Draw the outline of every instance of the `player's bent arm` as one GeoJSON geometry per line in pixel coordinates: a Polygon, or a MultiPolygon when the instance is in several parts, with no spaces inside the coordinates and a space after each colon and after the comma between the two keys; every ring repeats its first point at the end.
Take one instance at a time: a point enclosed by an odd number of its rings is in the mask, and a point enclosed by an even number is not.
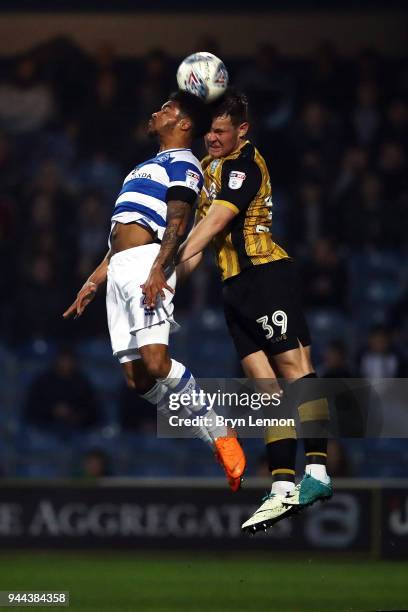
{"type": "Polygon", "coordinates": [[[156,303],[157,296],[160,295],[162,299],[165,299],[164,288],[174,293],[173,289],[167,282],[165,271],[167,267],[175,265],[175,257],[181,240],[186,230],[191,208],[190,204],[180,200],[170,200],[167,205],[167,222],[165,231],[162,240],[160,250],[151,268],[148,279],[142,286],[142,290],[145,296],[145,303],[148,308],[154,308],[156,303]]]}
{"type": "Polygon", "coordinates": [[[169,201],[167,207],[167,225],[162,240],[160,250],[154,262],[153,267],[160,267],[163,269],[174,263],[175,257],[181,240],[186,231],[188,220],[190,215],[191,207],[187,202],[179,201],[169,201]]]}
{"type": "Polygon", "coordinates": [[[94,298],[99,286],[106,281],[109,262],[111,255],[110,249],[102,261],[92,273],[79,291],[75,300],[71,305],[63,314],[64,319],[74,316],[77,317],[81,316],[86,307],[94,298]]]}
{"type": "Polygon", "coordinates": [[[185,242],[181,248],[179,254],[179,262],[181,263],[186,261],[203,251],[215,236],[222,231],[239,212],[239,209],[233,205],[226,206],[227,202],[219,203],[215,201],[210,207],[207,214],[193,229],[185,242]]]}

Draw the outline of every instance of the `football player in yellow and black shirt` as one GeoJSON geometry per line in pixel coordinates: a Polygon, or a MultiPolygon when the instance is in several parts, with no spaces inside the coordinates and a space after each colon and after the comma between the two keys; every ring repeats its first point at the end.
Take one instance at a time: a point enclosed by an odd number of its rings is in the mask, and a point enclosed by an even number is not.
{"type": "MultiPolygon", "coordinates": [[[[229,90],[215,108],[211,129],[205,138],[208,155],[202,162],[204,173],[204,186],[196,215],[196,224],[179,253],[179,271],[183,274],[191,272],[198,264],[207,245],[212,242],[215,249],[217,263],[223,282],[223,297],[226,320],[246,375],[264,385],[267,379],[276,387],[276,372],[287,381],[284,400],[298,409],[303,431],[316,431],[312,425],[327,424],[328,416],[327,399],[321,396],[313,381],[316,377],[310,356],[310,336],[300,303],[298,283],[293,262],[285,250],[274,241],[272,231],[272,197],[269,173],[265,161],[257,149],[246,137],[249,128],[247,99],[244,95],[229,90]]],[[[319,499],[329,499],[332,494],[331,481],[326,472],[327,440],[323,438],[305,438],[306,474],[295,488],[296,432],[292,426],[267,429],[266,442],[269,466],[273,479],[271,492],[258,509],[243,525],[242,529],[254,532],[268,527],[281,519],[319,499]]]]}

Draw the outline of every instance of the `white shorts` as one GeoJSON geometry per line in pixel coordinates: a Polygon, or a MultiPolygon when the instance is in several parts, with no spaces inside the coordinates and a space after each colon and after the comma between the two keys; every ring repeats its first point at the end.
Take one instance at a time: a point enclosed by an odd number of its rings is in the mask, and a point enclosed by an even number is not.
{"type": "MultiPolygon", "coordinates": [[[[178,327],[173,318],[173,294],[165,288],[165,299],[158,298],[157,305],[153,311],[145,308],[144,297],[140,286],[147,280],[151,267],[160,249],[160,245],[155,243],[125,250],[113,255],[110,259],[107,276],[107,291],[106,300],[108,324],[113,353],[123,363],[140,358],[138,349],[143,346],[151,344],[169,344],[169,334],[178,327]]],[[[176,275],[175,270],[167,280],[169,286],[176,288],[176,275]]]]}

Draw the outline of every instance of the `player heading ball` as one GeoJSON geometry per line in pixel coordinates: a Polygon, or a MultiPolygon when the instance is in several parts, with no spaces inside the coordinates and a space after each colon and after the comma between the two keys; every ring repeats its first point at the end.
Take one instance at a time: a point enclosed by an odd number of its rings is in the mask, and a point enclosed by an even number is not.
{"type": "MultiPolygon", "coordinates": [[[[120,362],[128,385],[148,401],[156,405],[164,412],[168,411],[166,400],[169,393],[190,393],[198,387],[191,372],[182,364],[170,357],[168,348],[170,332],[175,328],[173,297],[176,285],[174,261],[180,242],[186,230],[191,210],[203,186],[203,175],[200,163],[192,153],[191,146],[194,138],[208,132],[211,124],[209,110],[202,100],[187,92],[176,92],[152,115],[148,125],[149,133],[156,136],[159,142],[159,151],[155,156],[137,164],[125,178],[112,213],[108,253],[80,290],[75,301],[64,314],[65,319],[72,315],[81,316],[101,286],[107,282],[106,299],[108,324],[113,352],[120,362]]],[[[235,436],[230,436],[226,426],[214,425],[207,427],[198,427],[194,432],[213,449],[224,467],[230,486],[234,491],[239,488],[246,458],[235,436]]],[[[191,402],[183,408],[188,416],[207,412],[207,405],[195,405],[191,402]]]]}

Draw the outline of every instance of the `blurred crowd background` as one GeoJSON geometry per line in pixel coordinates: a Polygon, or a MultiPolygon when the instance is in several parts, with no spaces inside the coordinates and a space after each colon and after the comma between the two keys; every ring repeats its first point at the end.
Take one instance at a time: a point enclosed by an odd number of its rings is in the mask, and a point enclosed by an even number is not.
{"type": "MultiPolygon", "coordinates": [[[[0,295],[0,373],[1,425],[0,476],[13,477],[181,476],[223,476],[200,441],[156,439],[156,413],[124,387],[118,363],[112,358],[107,333],[103,290],[81,319],[67,322],[61,316],[88,275],[105,255],[111,210],[124,177],[134,165],[156,153],[157,145],[146,134],[146,121],[175,87],[175,73],[179,60],[156,48],[144,57],[121,58],[107,42],[88,55],[68,38],[54,39],[19,57],[0,57],[0,295]]],[[[253,57],[228,58],[212,39],[197,41],[197,47],[221,55],[229,70],[232,84],[248,93],[252,118],[251,137],[268,162],[272,180],[274,209],[273,234],[296,260],[302,281],[304,303],[312,332],[314,357],[320,376],[390,378],[407,376],[408,302],[407,230],[408,226],[408,59],[383,57],[376,49],[363,49],[352,57],[340,57],[333,45],[323,41],[309,57],[287,58],[270,43],[261,44],[253,57]]],[[[176,294],[176,316],[183,328],[173,337],[173,355],[187,364],[197,377],[241,376],[241,370],[225,327],[220,300],[220,282],[209,251],[202,267],[176,294]]],[[[406,476],[408,465],[407,440],[353,440],[332,444],[332,473],[341,476],[406,476]]],[[[265,475],[261,441],[246,440],[250,474],[265,475]]],[[[202,144],[197,142],[197,154],[203,154],[202,144]]]]}

